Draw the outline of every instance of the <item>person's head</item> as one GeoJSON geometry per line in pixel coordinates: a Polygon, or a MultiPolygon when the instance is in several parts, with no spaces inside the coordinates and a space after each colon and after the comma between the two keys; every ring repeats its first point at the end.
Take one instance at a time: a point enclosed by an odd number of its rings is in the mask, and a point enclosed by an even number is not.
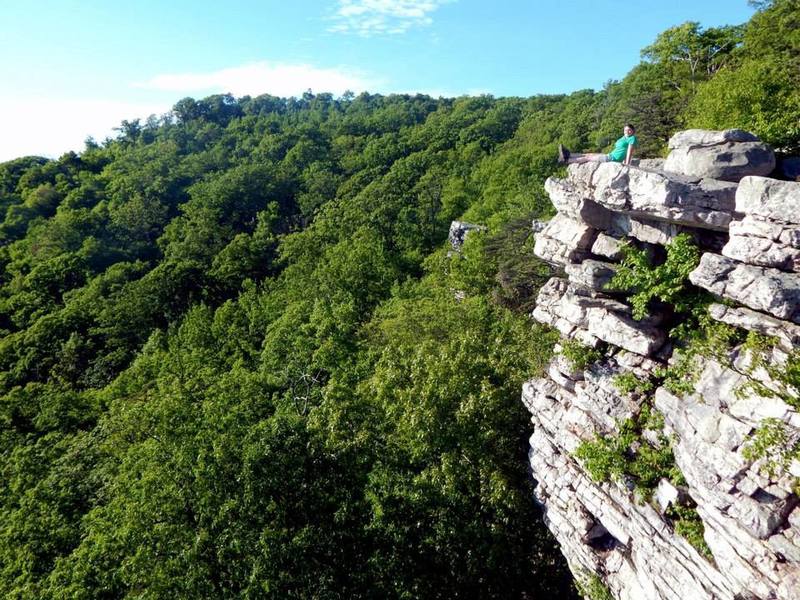
{"type": "Polygon", "coordinates": [[[623,131],[624,135],[628,136],[636,134],[635,133],[635,127],[632,125],[628,123],[627,122],[624,126],[623,131]]]}

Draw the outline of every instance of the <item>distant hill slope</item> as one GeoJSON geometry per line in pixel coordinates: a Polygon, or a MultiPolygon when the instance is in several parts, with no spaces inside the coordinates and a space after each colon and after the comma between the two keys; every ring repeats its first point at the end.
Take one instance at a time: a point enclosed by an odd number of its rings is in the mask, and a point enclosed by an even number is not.
{"type": "Polygon", "coordinates": [[[0,594],[16,598],[97,597],[451,598],[567,597],[573,593],[568,572],[533,503],[526,463],[527,418],[518,402],[519,385],[549,360],[554,336],[525,315],[549,270],[532,256],[530,220],[554,213],[542,185],[555,170],[555,143],[596,151],[613,143],[626,119],[637,123],[642,155],[662,153],[668,135],[685,124],[746,127],[787,151],[798,147],[797,36],[795,3],[777,0],[764,7],[745,28],[703,29],[692,25],[664,33],[625,79],[599,92],[508,99],[377,95],[183,99],[163,118],[122,123],[119,137],[54,160],[27,158],[0,164],[0,523],[0,594]],[[460,254],[443,247],[453,218],[484,224],[488,232],[469,236],[460,254]],[[704,50],[703,68],[686,70],[681,43],[704,50]]]}

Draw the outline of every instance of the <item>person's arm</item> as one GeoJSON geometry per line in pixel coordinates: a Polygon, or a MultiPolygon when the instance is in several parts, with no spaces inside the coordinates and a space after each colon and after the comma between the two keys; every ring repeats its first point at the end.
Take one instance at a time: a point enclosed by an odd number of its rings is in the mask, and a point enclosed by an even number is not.
{"type": "Polygon", "coordinates": [[[627,148],[627,154],[625,159],[623,162],[624,165],[630,165],[633,154],[634,146],[633,144],[629,144],[627,148]]]}

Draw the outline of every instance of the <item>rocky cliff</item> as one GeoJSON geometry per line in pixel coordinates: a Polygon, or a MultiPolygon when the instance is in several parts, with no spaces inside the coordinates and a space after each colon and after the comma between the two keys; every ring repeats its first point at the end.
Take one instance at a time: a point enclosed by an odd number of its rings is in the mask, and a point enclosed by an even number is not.
{"type": "Polygon", "coordinates": [[[715,132],[692,130],[674,136],[667,161],[643,161],[638,168],[613,163],[570,165],[566,178],[547,180],[546,188],[558,213],[536,236],[535,254],[557,267],[557,274],[541,290],[532,317],[557,329],[563,338],[546,376],[525,383],[522,398],[531,413],[530,463],[546,518],[587,597],[653,600],[800,599],[800,418],[798,397],[800,324],[800,183],[765,178],[776,166],[772,151],[752,135],[738,130],[715,132]]]}

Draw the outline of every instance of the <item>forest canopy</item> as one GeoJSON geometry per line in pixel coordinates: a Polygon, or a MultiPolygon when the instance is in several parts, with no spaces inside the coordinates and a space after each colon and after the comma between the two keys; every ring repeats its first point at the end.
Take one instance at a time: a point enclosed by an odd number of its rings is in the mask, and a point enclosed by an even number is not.
{"type": "Polygon", "coordinates": [[[690,22],[668,29],[642,51],[642,60],[623,80],[566,95],[517,98],[305,94],[298,98],[213,96],[181,99],[167,116],[122,122],[116,137],[53,160],[27,156],[0,165],[0,596],[12,598],[567,598],[574,594],[568,570],[535,505],[526,461],[528,420],[519,399],[520,386],[546,365],[557,337],[526,316],[549,270],[532,255],[531,221],[554,214],[542,182],[556,171],[556,143],[599,152],[615,141],[625,121],[635,122],[643,156],[661,156],[672,133],[685,127],[746,128],[786,155],[800,149],[800,7],[792,0],[765,1],[746,25],[711,28],[690,22]],[[455,218],[487,226],[455,253],[445,241],[455,218]]]}

